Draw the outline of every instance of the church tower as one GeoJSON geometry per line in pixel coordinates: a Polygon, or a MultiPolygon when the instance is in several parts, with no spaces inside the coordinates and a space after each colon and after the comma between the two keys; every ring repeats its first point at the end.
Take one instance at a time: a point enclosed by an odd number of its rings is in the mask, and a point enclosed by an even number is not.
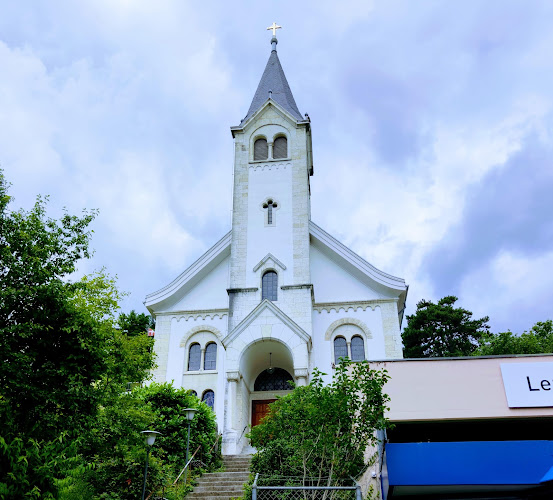
{"type": "Polygon", "coordinates": [[[146,297],[145,305],[156,320],[155,350],[158,365],[153,379],[187,388],[214,409],[223,438],[223,454],[248,452],[247,432],[263,418],[270,402],[290,391],[289,380],[298,385],[306,385],[314,367],[330,375],[341,358],[348,357],[355,361],[402,358],[400,330],[407,292],[404,280],[378,270],[311,221],[310,204],[310,178],[313,174],[311,120],[299,111],[277,54],[276,27],[273,23],[270,56],[246,116],[231,130],[234,140],[234,160],[232,228],[227,234],[171,283],[146,297]]]}
{"type": "Polygon", "coordinates": [[[252,310],[252,305],[268,299],[311,335],[311,285],[309,259],[310,177],[313,173],[310,120],[302,117],[297,107],[277,54],[277,38],[271,39],[272,49],[264,72],[247,114],[239,125],[231,128],[235,143],[234,178],[229,300],[229,332],[252,310]]]}

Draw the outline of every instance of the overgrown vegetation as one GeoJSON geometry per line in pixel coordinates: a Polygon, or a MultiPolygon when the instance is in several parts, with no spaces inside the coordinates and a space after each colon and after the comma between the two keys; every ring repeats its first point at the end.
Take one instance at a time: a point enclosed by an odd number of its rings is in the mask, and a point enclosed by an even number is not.
{"type": "MultiPolygon", "coordinates": [[[[158,487],[172,483],[183,464],[187,425],[181,410],[186,407],[199,408],[192,426],[192,446],[201,446],[202,459],[208,467],[218,467],[218,455],[208,449],[217,437],[213,411],[194,396],[166,385],[154,385],[126,393],[127,382],[144,383],[154,365],[152,342],[145,330],[152,323],[148,315],[132,313],[118,315],[121,296],[114,279],[103,269],[78,281],[71,280],[79,261],[90,257],[90,224],[98,214],[93,211],[76,216],[65,213],[59,221],[46,215],[47,198],[39,197],[31,211],[11,210],[7,184],[0,170],[0,416],[3,425],[0,434],[0,499],[43,498],[91,499],[96,498],[122,499],[139,497],[146,449],[139,432],[150,427],[163,433],[152,454],[148,485],[158,487]]],[[[172,488],[165,496],[182,498],[182,489],[172,488]]]]}
{"type": "MultiPolygon", "coordinates": [[[[323,384],[323,374],[315,369],[309,386],[295,387],[293,391],[270,405],[270,412],[261,424],[253,428],[249,436],[252,444],[258,451],[252,458],[251,470],[264,476],[267,481],[282,485],[282,478],[286,477],[292,482],[323,486],[339,484],[342,480],[360,476],[372,459],[366,457],[365,453],[377,444],[376,430],[388,427],[384,414],[390,398],[381,391],[388,378],[387,371],[370,369],[367,362],[353,363],[345,359],[337,366],[332,382],[328,385],[323,384]]],[[[246,498],[251,498],[251,491],[246,491],[246,498]]]]}
{"type": "Polygon", "coordinates": [[[528,331],[523,332],[521,335],[517,335],[510,331],[493,334],[485,338],[482,343],[475,352],[475,355],[497,355],[520,354],[530,354],[553,353],[553,320],[548,320],[544,322],[538,322],[528,331]]]}

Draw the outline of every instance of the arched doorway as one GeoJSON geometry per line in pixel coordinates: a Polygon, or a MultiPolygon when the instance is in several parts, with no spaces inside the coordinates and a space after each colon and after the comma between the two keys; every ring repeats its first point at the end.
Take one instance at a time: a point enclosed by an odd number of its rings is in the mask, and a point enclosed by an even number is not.
{"type": "MultiPolygon", "coordinates": [[[[289,382],[293,381],[293,377],[285,370],[281,368],[269,368],[261,372],[256,379],[254,385],[254,392],[269,392],[273,393],[277,391],[287,391],[293,389],[289,382]]],[[[269,405],[276,400],[272,398],[268,399],[256,399],[252,400],[251,427],[258,425],[269,412],[269,405]]]]}

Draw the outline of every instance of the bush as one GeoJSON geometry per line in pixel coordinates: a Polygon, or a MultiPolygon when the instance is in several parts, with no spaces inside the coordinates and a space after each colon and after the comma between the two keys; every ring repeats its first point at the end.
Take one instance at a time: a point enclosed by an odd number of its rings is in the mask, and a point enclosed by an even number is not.
{"type": "Polygon", "coordinates": [[[94,457],[93,468],[85,475],[99,498],[123,500],[140,498],[142,490],[144,465],[146,451],[141,431],[149,429],[161,432],[150,451],[147,491],[162,491],[166,498],[181,498],[189,486],[172,484],[186,463],[187,421],[183,409],[194,408],[198,410],[191,424],[190,455],[199,446],[196,457],[204,462],[208,471],[220,467],[221,459],[219,451],[210,449],[217,437],[215,416],[212,410],[184,389],[176,389],[170,384],[153,384],[143,388],[138,388],[127,394],[123,394],[110,406],[102,409],[94,436],[92,447],[89,451],[94,457]]]}
{"type": "MultiPolygon", "coordinates": [[[[265,483],[269,481],[281,482],[283,477],[295,477],[300,482],[307,481],[313,485],[331,485],[360,475],[368,464],[365,460],[365,452],[369,446],[377,444],[376,431],[388,427],[384,414],[389,397],[381,391],[388,378],[387,372],[370,369],[367,362],[353,363],[348,360],[343,360],[337,367],[332,383],[325,386],[322,379],[323,374],[315,369],[310,385],[303,387],[297,387],[289,394],[279,399],[271,405],[269,414],[260,425],[254,427],[249,435],[252,444],[259,450],[252,458],[251,471],[264,476],[265,483]]],[[[245,498],[249,498],[248,489],[245,498]]]]}

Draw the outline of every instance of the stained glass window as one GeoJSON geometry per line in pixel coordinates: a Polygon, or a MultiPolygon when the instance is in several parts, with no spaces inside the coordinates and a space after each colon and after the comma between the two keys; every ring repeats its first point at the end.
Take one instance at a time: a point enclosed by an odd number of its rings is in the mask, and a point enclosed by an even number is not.
{"type": "Polygon", "coordinates": [[[359,336],[354,336],[351,340],[351,355],[353,361],[361,361],[365,359],[365,355],[364,344],[363,338],[359,336]]]}
{"type": "Polygon", "coordinates": [[[188,364],[188,370],[193,371],[200,370],[201,356],[201,351],[199,343],[195,343],[190,346],[188,364]]]}
{"type": "Polygon", "coordinates": [[[254,384],[254,391],[267,391],[290,390],[292,388],[288,381],[293,381],[293,377],[285,370],[281,368],[274,368],[272,372],[265,370],[259,374],[254,384]]]}
{"type": "Polygon", "coordinates": [[[214,409],[214,393],[212,390],[209,390],[205,391],[202,397],[202,401],[207,404],[207,405],[213,409],[214,409]]]}
{"type": "Polygon", "coordinates": [[[216,368],[217,349],[217,345],[213,342],[206,345],[204,364],[204,370],[215,370],[216,368]]]}
{"type": "Polygon", "coordinates": [[[344,337],[336,337],[334,340],[334,352],[335,364],[339,363],[340,358],[348,357],[347,346],[346,341],[344,337]]]}

